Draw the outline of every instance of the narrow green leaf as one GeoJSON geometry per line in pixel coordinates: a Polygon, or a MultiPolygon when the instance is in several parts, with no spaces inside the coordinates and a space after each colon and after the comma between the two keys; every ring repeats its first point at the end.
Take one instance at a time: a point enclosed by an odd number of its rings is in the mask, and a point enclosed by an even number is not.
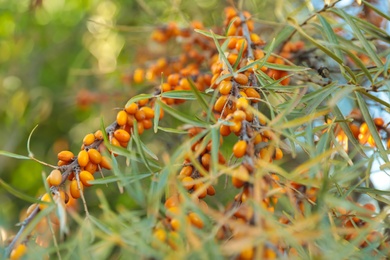
{"type": "Polygon", "coordinates": [[[168,128],[159,126],[158,129],[165,132],[179,134],[188,134],[188,131],[176,129],[177,128],[168,128]]]}
{"type": "Polygon", "coordinates": [[[385,162],[389,162],[389,158],[388,158],[386,150],[383,145],[382,140],[378,132],[374,122],[370,114],[367,106],[363,98],[360,94],[359,92],[355,92],[357,99],[358,104],[361,111],[364,119],[368,126],[370,133],[372,136],[375,142],[377,148],[382,158],[385,162]]]}
{"type": "MultiPolygon", "coordinates": [[[[213,38],[213,34],[210,33],[210,32],[203,30],[198,29],[194,29],[194,31],[203,35],[210,38],[213,38]]],[[[217,39],[226,39],[227,37],[225,36],[214,34],[214,37],[217,39]]]]}
{"type": "MultiPolygon", "coordinates": [[[[275,46],[275,47],[278,46],[286,41],[295,30],[294,27],[288,25],[283,28],[275,34],[276,36],[274,37],[272,42],[267,43],[266,47],[265,45],[265,49],[271,48],[270,47],[271,44],[275,46]]],[[[273,49],[272,47],[271,49],[273,49]]]]}
{"type": "MultiPolygon", "coordinates": [[[[339,43],[335,34],[331,26],[323,16],[319,14],[317,14],[317,16],[319,19],[322,25],[324,31],[328,39],[332,44],[336,45],[340,44],[339,43]]],[[[333,51],[334,49],[336,55],[337,55],[342,61],[343,57],[341,53],[339,49],[333,48],[333,51]]]]}
{"type": "Polygon", "coordinates": [[[364,0],[361,1],[363,2],[365,6],[367,6],[374,11],[379,15],[383,17],[388,20],[390,20],[390,16],[388,14],[384,13],[377,8],[375,6],[368,2],[364,0]]]}
{"type": "Polygon", "coordinates": [[[382,67],[383,65],[380,59],[377,54],[372,47],[360,30],[360,29],[356,24],[353,18],[343,10],[341,9],[330,9],[331,11],[345,19],[345,20],[351,28],[354,33],[361,43],[369,55],[370,57],[378,67],[382,67]]]}
{"type": "Polygon", "coordinates": [[[13,153],[5,151],[0,150],[0,155],[2,155],[8,157],[19,159],[28,160],[32,159],[31,158],[26,156],[20,155],[13,153]]]}
{"type": "Polygon", "coordinates": [[[355,75],[349,67],[344,64],[342,59],[341,59],[330,50],[321,44],[315,39],[308,35],[300,26],[296,21],[295,19],[289,17],[288,20],[296,29],[298,32],[312,43],[315,45],[322,51],[326,54],[333,59],[346,70],[353,80],[355,82],[357,81],[355,75]]]}
{"type": "Polygon", "coordinates": [[[358,57],[354,54],[346,47],[341,45],[336,45],[338,46],[334,46],[338,49],[340,49],[348,55],[355,63],[363,72],[370,81],[372,83],[373,83],[373,79],[371,75],[371,74],[366,67],[358,57]]]}
{"type": "Polygon", "coordinates": [[[364,89],[357,89],[358,92],[375,101],[376,102],[377,102],[390,109],[390,104],[379,98],[369,93],[364,89]]]}
{"type": "Polygon", "coordinates": [[[139,141],[141,145],[141,147],[146,153],[147,154],[152,158],[157,161],[159,160],[157,156],[157,155],[154,154],[140,139],[139,141]]]}
{"type": "MultiPolygon", "coordinates": [[[[188,78],[188,80],[190,84],[191,89],[196,97],[196,98],[199,102],[201,107],[202,107],[203,111],[207,111],[209,108],[209,106],[207,102],[200,91],[198,90],[193,81],[191,78],[188,78]]],[[[210,119],[214,122],[216,121],[214,117],[210,117],[210,119]]]]}
{"type": "Polygon", "coordinates": [[[161,97],[168,98],[177,99],[192,100],[196,100],[196,98],[193,92],[188,90],[174,90],[170,91],[161,93],[161,97]]]}
{"type": "Polygon", "coordinates": [[[206,127],[209,125],[207,123],[197,120],[184,113],[174,109],[160,101],[157,101],[160,105],[161,106],[163,107],[164,111],[168,113],[174,117],[184,122],[195,126],[206,127]]]}
{"type": "Polygon", "coordinates": [[[234,71],[231,65],[227,59],[227,56],[226,58],[225,54],[221,48],[221,46],[219,44],[217,39],[216,38],[214,33],[210,30],[212,37],[214,41],[216,47],[218,51],[220,57],[226,65],[228,68],[230,72],[234,72],[234,71]]]}
{"type": "Polygon", "coordinates": [[[28,155],[29,157],[33,157],[34,156],[32,152],[31,153],[30,144],[31,138],[33,133],[38,126],[37,124],[32,130],[29,135],[27,142],[27,147],[28,155]]]}
{"type": "MultiPolygon", "coordinates": [[[[156,102],[154,106],[154,112],[153,127],[154,133],[157,133],[158,126],[160,119],[160,103],[158,102],[156,102]]],[[[160,100],[160,98],[157,99],[160,100]]]]}
{"type": "Polygon", "coordinates": [[[112,183],[116,182],[121,181],[123,185],[126,185],[140,180],[148,177],[152,175],[151,173],[142,173],[134,175],[120,177],[116,176],[111,176],[99,179],[96,179],[92,181],[89,182],[92,184],[105,184],[112,183]]]}
{"type": "Polygon", "coordinates": [[[141,143],[140,137],[138,131],[138,123],[135,119],[134,121],[133,132],[132,138],[134,141],[136,145],[138,151],[140,155],[143,162],[147,168],[151,173],[153,172],[149,164],[149,162],[145,155],[143,147],[141,143]]]}
{"type": "Polygon", "coordinates": [[[7,191],[16,197],[26,201],[29,202],[34,203],[38,203],[41,201],[37,199],[29,196],[24,193],[17,190],[11,186],[1,179],[0,180],[0,186],[1,186],[7,191]]]}
{"type": "Polygon", "coordinates": [[[218,157],[220,142],[220,138],[219,127],[212,127],[211,130],[211,141],[212,139],[211,148],[211,174],[215,174],[217,172],[217,168],[218,162],[219,162],[218,157]]]}
{"type": "Polygon", "coordinates": [[[138,95],[137,95],[133,97],[129,100],[128,101],[125,106],[126,107],[127,107],[131,104],[144,99],[149,99],[155,96],[152,94],[140,94],[138,95]]]}

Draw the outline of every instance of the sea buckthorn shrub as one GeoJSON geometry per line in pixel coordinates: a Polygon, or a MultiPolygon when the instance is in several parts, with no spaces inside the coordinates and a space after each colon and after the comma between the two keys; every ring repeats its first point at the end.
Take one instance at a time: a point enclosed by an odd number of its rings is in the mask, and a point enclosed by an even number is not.
{"type": "MultiPolygon", "coordinates": [[[[376,188],[369,179],[375,164],[383,171],[389,170],[390,129],[389,124],[388,57],[383,45],[390,43],[388,34],[378,25],[370,23],[367,7],[379,17],[387,17],[368,2],[364,2],[364,10],[357,19],[344,9],[336,7],[337,0],[314,12],[301,22],[290,16],[272,36],[263,32],[267,28],[256,15],[236,6],[227,6],[224,10],[224,21],[209,30],[202,22],[193,20],[188,26],[173,22],[154,28],[150,39],[163,47],[175,46],[175,56],[163,56],[146,64],[141,64],[124,76],[131,86],[152,85],[150,91],[130,97],[127,103],[114,110],[113,123],[102,121],[101,128],[87,130],[78,149],[59,151],[55,165],[38,161],[30,152],[29,157],[50,168],[43,184],[46,189],[25,212],[19,232],[8,240],[4,256],[16,260],[36,253],[46,257],[77,257],[84,256],[110,258],[134,256],[138,258],[273,259],[336,258],[372,258],[385,259],[390,253],[387,191],[376,188]],[[104,190],[113,185],[137,206],[130,210],[122,205],[113,208],[104,190]],[[159,138],[164,148],[153,147],[153,140],[159,138]],[[88,212],[96,200],[100,211],[88,212]],[[352,108],[345,112],[343,102],[347,102],[352,108]],[[154,148],[162,152],[155,154],[154,148]]],[[[24,157],[2,152],[11,157],[24,157]]]]}

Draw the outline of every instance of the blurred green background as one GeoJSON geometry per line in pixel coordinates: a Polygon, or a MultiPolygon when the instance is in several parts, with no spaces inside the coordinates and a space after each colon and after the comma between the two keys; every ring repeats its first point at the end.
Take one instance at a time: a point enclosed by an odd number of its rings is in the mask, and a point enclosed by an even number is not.
{"type": "MultiPolygon", "coordinates": [[[[137,65],[141,65],[156,56],[164,54],[164,49],[150,42],[149,37],[154,27],[170,21],[176,21],[184,27],[193,19],[201,20],[207,25],[221,24],[221,18],[224,2],[215,0],[189,1],[145,1],[141,0],[127,1],[29,0],[11,1],[1,0],[0,8],[0,150],[27,155],[26,145],[29,134],[35,126],[39,125],[31,138],[31,148],[36,158],[51,164],[56,164],[56,154],[65,148],[77,152],[84,135],[99,129],[101,118],[107,125],[113,121],[115,114],[115,108],[122,106],[129,98],[137,93],[150,91],[151,86],[143,86],[131,87],[127,80],[129,74],[137,65]]],[[[48,173],[51,169],[32,161],[16,159],[0,156],[0,178],[14,188],[32,197],[38,197],[43,191],[42,172],[48,173]]],[[[14,224],[18,222],[21,209],[29,206],[30,203],[17,198],[0,186],[0,226],[6,229],[17,230],[14,224]]],[[[121,195],[112,202],[121,201],[121,195]]]]}

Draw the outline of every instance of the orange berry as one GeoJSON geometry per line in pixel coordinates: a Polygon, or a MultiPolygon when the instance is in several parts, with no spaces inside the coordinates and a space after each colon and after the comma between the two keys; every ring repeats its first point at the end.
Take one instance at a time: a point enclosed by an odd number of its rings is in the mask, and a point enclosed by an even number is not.
{"type": "Polygon", "coordinates": [[[103,134],[101,130],[97,130],[94,134],[95,139],[98,140],[103,140],[103,134]]]}
{"type": "Polygon", "coordinates": [[[178,73],[173,73],[175,74],[170,74],[167,78],[167,83],[171,86],[175,86],[179,84],[180,76],[178,73]]]}
{"type": "Polygon", "coordinates": [[[238,39],[235,37],[230,37],[228,43],[227,47],[230,49],[234,49],[236,47],[237,41],[238,39]]]}
{"type": "Polygon", "coordinates": [[[223,109],[228,99],[229,98],[225,95],[221,95],[217,100],[214,105],[214,110],[218,112],[221,112],[223,109]]]}
{"type": "Polygon", "coordinates": [[[116,139],[120,142],[128,142],[130,139],[130,134],[126,131],[122,129],[117,129],[116,131],[115,129],[114,135],[116,139]]]}
{"type": "Polygon", "coordinates": [[[233,121],[234,125],[230,126],[230,131],[235,133],[239,133],[241,129],[242,125],[242,122],[240,121],[234,121],[234,123],[233,121]]]}
{"type": "Polygon", "coordinates": [[[214,196],[216,193],[215,189],[211,184],[207,189],[207,195],[212,196],[214,196]]]}
{"type": "Polygon", "coordinates": [[[142,111],[145,113],[145,118],[148,119],[153,119],[154,117],[154,110],[152,108],[148,107],[144,106],[146,107],[143,107],[139,110],[142,111]]]}
{"type": "Polygon", "coordinates": [[[132,103],[126,107],[125,110],[128,114],[133,115],[137,112],[138,108],[138,104],[136,103],[132,103]]]}
{"type": "Polygon", "coordinates": [[[201,158],[201,162],[203,166],[205,169],[209,169],[210,164],[211,160],[211,155],[209,153],[205,153],[201,158]]]}
{"type": "Polygon", "coordinates": [[[238,55],[233,53],[229,53],[228,57],[227,58],[228,62],[232,65],[234,65],[236,62],[238,58],[238,55]]]}
{"type": "Polygon", "coordinates": [[[140,110],[138,110],[135,115],[135,119],[136,117],[137,121],[141,121],[145,119],[146,117],[146,115],[144,111],[140,110]]]}
{"type": "Polygon", "coordinates": [[[145,71],[142,69],[138,68],[134,71],[133,76],[134,83],[137,83],[138,84],[143,82],[145,77],[145,71]]]}
{"type": "Polygon", "coordinates": [[[227,33],[226,34],[227,36],[231,36],[235,35],[237,31],[237,27],[233,24],[231,24],[231,25],[228,29],[227,33]]]}
{"type": "Polygon", "coordinates": [[[82,171],[81,170],[79,177],[80,177],[80,181],[81,181],[83,185],[87,187],[92,186],[92,184],[89,184],[89,181],[94,180],[94,178],[92,174],[88,171],[84,171],[86,170],[82,171]]]}
{"type": "Polygon", "coordinates": [[[11,252],[10,256],[10,260],[18,260],[22,258],[25,255],[27,251],[27,246],[24,244],[20,244],[14,248],[11,252]]]}
{"type": "Polygon", "coordinates": [[[231,132],[230,127],[231,126],[225,125],[221,125],[220,128],[220,132],[221,136],[226,136],[230,135],[231,132]]]}
{"type": "Polygon", "coordinates": [[[232,181],[233,185],[237,188],[241,188],[244,184],[246,182],[249,180],[249,173],[247,169],[247,168],[242,165],[232,173],[232,181]]]}
{"type": "Polygon", "coordinates": [[[163,229],[159,228],[157,229],[153,232],[153,236],[157,239],[162,242],[166,242],[165,241],[167,237],[166,231],[163,229]]]}
{"type": "Polygon", "coordinates": [[[198,228],[203,228],[204,224],[200,217],[196,214],[196,213],[192,212],[188,214],[188,216],[192,225],[196,226],[198,228]]]}
{"type": "Polygon", "coordinates": [[[281,149],[280,148],[276,148],[275,151],[274,159],[277,160],[279,160],[283,158],[283,153],[281,149]]]}
{"type": "Polygon", "coordinates": [[[245,97],[241,97],[237,100],[236,105],[237,109],[244,110],[248,107],[249,103],[248,105],[248,101],[245,97]]]}
{"type": "Polygon", "coordinates": [[[80,182],[78,183],[76,179],[75,179],[71,181],[70,186],[70,192],[71,196],[75,199],[77,199],[81,197],[81,190],[83,190],[83,186],[82,182],[80,182]],[[78,184],[80,185],[80,189],[78,188],[78,184]]]}
{"type": "Polygon", "coordinates": [[[185,176],[187,177],[185,177],[181,180],[184,187],[188,190],[192,189],[194,185],[194,179],[191,177],[185,176]]]}
{"type": "Polygon", "coordinates": [[[141,107],[146,105],[149,101],[149,99],[143,99],[138,101],[138,105],[141,106],[141,107]]]}
{"type": "Polygon", "coordinates": [[[233,147],[233,154],[238,158],[240,158],[244,156],[246,152],[247,146],[247,142],[243,140],[239,140],[233,147]]]}
{"type": "Polygon", "coordinates": [[[78,163],[80,167],[84,167],[88,164],[89,160],[89,156],[87,151],[83,150],[81,150],[78,155],[77,157],[78,163]]]}
{"type": "Polygon", "coordinates": [[[244,249],[240,252],[239,259],[242,260],[249,260],[253,259],[254,255],[254,249],[252,247],[248,247],[244,249]]]}
{"type": "Polygon", "coordinates": [[[384,120],[381,118],[374,118],[374,122],[377,127],[382,127],[384,124],[384,120]]]}
{"type": "Polygon", "coordinates": [[[153,127],[153,123],[152,119],[146,119],[142,121],[142,122],[144,129],[149,129],[153,127]]]}
{"type": "Polygon", "coordinates": [[[111,163],[112,163],[110,158],[106,157],[107,156],[102,156],[102,159],[99,165],[103,168],[110,170],[112,167],[111,163]]]}
{"type": "Polygon", "coordinates": [[[62,174],[60,170],[56,169],[53,169],[48,177],[50,187],[51,186],[59,186],[61,184],[62,180],[62,174]]]}
{"type": "Polygon", "coordinates": [[[354,124],[350,124],[349,126],[351,131],[356,139],[358,138],[359,134],[359,128],[358,126],[354,124]]]}
{"type": "Polygon", "coordinates": [[[91,162],[87,162],[89,163],[84,167],[84,171],[85,170],[91,173],[92,174],[96,172],[97,170],[97,164],[91,162]]]}
{"type": "Polygon", "coordinates": [[[359,133],[363,135],[367,133],[368,131],[368,127],[367,123],[363,122],[360,127],[359,130],[361,132],[359,133]]]}
{"type": "Polygon", "coordinates": [[[92,163],[99,164],[101,162],[102,158],[102,156],[100,152],[95,149],[89,149],[88,152],[89,158],[92,163]]]}
{"type": "Polygon", "coordinates": [[[94,134],[90,133],[86,135],[83,139],[83,143],[85,146],[89,146],[90,145],[95,141],[95,137],[94,134]]]}
{"type": "Polygon", "coordinates": [[[249,81],[248,76],[244,75],[246,74],[241,73],[237,74],[235,77],[234,75],[234,80],[238,83],[242,85],[246,85],[248,82],[249,81]]]}
{"type": "Polygon", "coordinates": [[[244,111],[240,110],[236,110],[233,114],[233,117],[234,121],[242,121],[246,119],[246,113],[244,111]]]}
{"type": "Polygon", "coordinates": [[[207,189],[204,188],[204,184],[200,182],[201,183],[196,183],[194,186],[194,190],[197,191],[197,190],[201,190],[201,191],[198,196],[199,199],[203,198],[207,196],[207,189]]]}
{"type": "Polygon", "coordinates": [[[232,88],[232,82],[229,80],[223,80],[219,85],[219,92],[223,95],[228,95],[230,92],[232,88]]]}
{"type": "Polygon", "coordinates": [[[236,45],[235,47],[237,51],[240,51],[241,49],[242,47],[245,52],[248,46],[248,44],[246,40],[242,38],[238,40],[237,41],[236,45]]]}
{"type": "Polygon", "coordinates": [[[168,209],[174,207],[178,207],[179,205],[179,199],[177,195],[174,195],[170,197],[165,201],[164,207],[168,209]]]}
{"type": "Polygon", "coordinates": [[[253,88],[247,88],[245,91],[246,94],[248,98],[253,98],[250,100],[254,103],[255,103],[259,102],[260,96],[260,94],[253,88]]]}
{"type": "Polygon", "coordinates": [[[119,126],[123,126],[126,125],[127,121],[127,115],[126,111],[122,110],[117,113],[116,121],[119,126]]]}
{"type": "Polygon", "coordinates": [[[60,151],[62,152],[58,153],[58,159],[65,162],[69,162],[70,161],[74,158],[74,154],[70,151],[60,151]]]}
{"type": "Polygon", "coordinates": [[[184,166],[181,170],[179,174],[181,176],[191,176],[193,169],[193,167],[189,165],[188,166],[184,166]]]}
{"type": "MultiPolygon", "coordinates": [[[[46,203],[52,202],[52,201],[51,197],[49,193],[45,193],[41,198],[40,200],[44,202],[48,202],[46,203]]],[[[49,205],[45,203],[41,203],[40,205],[39,203],[39,209],[42,210],[46,209],[48,206],[49,205]]]]}

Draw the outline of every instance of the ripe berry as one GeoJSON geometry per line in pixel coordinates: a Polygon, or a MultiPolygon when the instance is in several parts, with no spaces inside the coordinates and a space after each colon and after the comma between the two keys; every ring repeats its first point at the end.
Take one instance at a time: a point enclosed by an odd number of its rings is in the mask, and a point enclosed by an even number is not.
{"type": "Polygon", "coordinates": [[[96,164],[99,164],[100,163],[102,159],[102,154],[101,156],[100,152],[95,149],[90,149],[88,150],[89,160],[92,162],[96,164]]]}
{"type": "Polygon", "coordinates": [[[119,126],[124,126],[127,122],[127,113],[124,111],[122,110],[118,112],[117,115],[116,121],[119,126]]]}
{"type": "Polygon", "coordinates": [[[181,176],[191,176],[193,169],[193,167],[189,165],[188,166],[184,166],[181,170],[179,174],[181,176]]]}
{"type": "Polygon", "coordinates": [[[138,104],[136,103],[132,103],[126,107],[125,110],[128,114],[134,115],[138,110],[138,104]]]}
{"type": "Polygon", "coordinates": [[[232,88],[232,82],[229,80],[223,80],[219,85],[219,92],[223,95],[228,95],[230,92],[232,88]]]}
{"type": "Polygon", "coordinates": [[[70,161],[74,158],[74,154],[70,151],[60,151],[62,152],[58,153],[58,159],[65,162],[69,162],[70,161]]]}
{"type": "Polygon", "coordinates": [[[17,260],[22,258],[25,254],[27,250],[27,246],[24,244],[20,244],[14,248],[11,252],[10,257],[11,260],[17,260]]]}
{"type": "Polygon", "coordinates": [[[246,141],[242,140],[239,140],[233,147],[233,155],[234,153],[235,157],[240,158],[244,156],[246,152],[247,146],[247,145],[246,141]]]}
{"type": "Polygon", "coordinates": [[[81,190],[83,190],[83,185],[80,181],[79,184],[76,179],[75,179],[71,181],[70,186],[70,192],[71,196],[75,199],[77,199],[81,197],[81,190]],[[78,184],[80,185],[80,189],[78,188],[78,184]]]}
{"type": "Polygon", "coordinates": [[[120,142],[128,142],[130,139],[130,134],[124,130],[122,129],[117,129],[116,131],[115,129],[114,135],[116,139],[120,142]]]}
{"type": "Polygon", "coordinates": [[[77,157],[78,163],[80,167],[85,167],[89,162],[89,156],[87,151],[83,150],[81,150],[78,155],[77,157]]]}
{"type": "Polygon", "coordinates": [[[94,134],[95,139],[99,140],[103,140],[103,134],[101,130],[97,130],[94,134]]]}
{"type": "Polygon", "coordinates": [[[203,228],[204,224],[200,217],[196,214],[196,213],[192,212],[188,214],[188,216],[192,225],[196,226],[198,228],[203,228]]]}
{"type": "Polygon", "coordinates": [[[218,112],[221,112],[223,109],[228,99],[229,98],[225,95],[221,95],[223,96],[220,96],[217,100],[214,105],[214,110],[218,112]]]}
{"type": "Polygon", "coordinates": [[[102,156],[102,159],[99,165],[103,168],[110,170],[112,167],[111,163],[112,163],[110,158],[106,157],[107,156],[102,156]]]}
{"type": "Polygon", "coordinates": [[[246,110],[246,109],[248,106],[248,101],[245,97],[241,97],[237,100],[236,105],[237,109],[246,110]]]}
{"type": "Polygon", "coordinates": [[[374,122],[377,127],[382,127],[384,124],[384,120],[381,118],[374,118],[374,122]]]}
{"type": "Polygon", "coordinates": [[[87,146],[91,145],[95,140],[95,138],[94,134],[90,133],[91,134],[88,134],[84,137],[83,142],[84,145],[87,146]]]}
{"type": "Polygon", "coordinates": [[[162,242],[165,242],[167,237],[166,231],[163,229],[159,228],[157,229],[153,232],[153,236],[162,242]]]}
{"type": "Polygon", "coordinates": [[[59,186],[61,184],[62,180],[62,175],[60,170],[56,169],[53,169],[48,177],[48,181],[50,186],[59,186]]]}
{"type": "Polygon", "coordinates": [[[194,185],[194,179],[191,177],[187,177],[189,176],[185,177],[182,180],[183,186],[188,190],[192,189],[194,185]]]}
{"type": "Polygon", "coordinates": [[[94,178],[92,174],[88,171],[84,171],[86,170],[80,172],[80,181],[81,181],[83,185],[87,187],[92,186],[92,184],[89,184],[89,181],[94,180],[94,178]]]}
{"type": "Polygon", "coordinates": [[[40,200],[47,203],[42,203],[39,204],[39,209],[42,210],[46,209],[48,206],[48,204],[46,204],[48,203],[51,202],[52,200],[50,196],[50,194],[46,193],[41,197],[41,199],[40,200]]]}
{"type": "Polygon", "coordinates": [[[248,82],[249,81],[248,76],[244,75],[246,74],[241,73],[237,74],[235,77],[234,75],[234,80],[238,83],[242,85],[246,85],[248,82]]]}

